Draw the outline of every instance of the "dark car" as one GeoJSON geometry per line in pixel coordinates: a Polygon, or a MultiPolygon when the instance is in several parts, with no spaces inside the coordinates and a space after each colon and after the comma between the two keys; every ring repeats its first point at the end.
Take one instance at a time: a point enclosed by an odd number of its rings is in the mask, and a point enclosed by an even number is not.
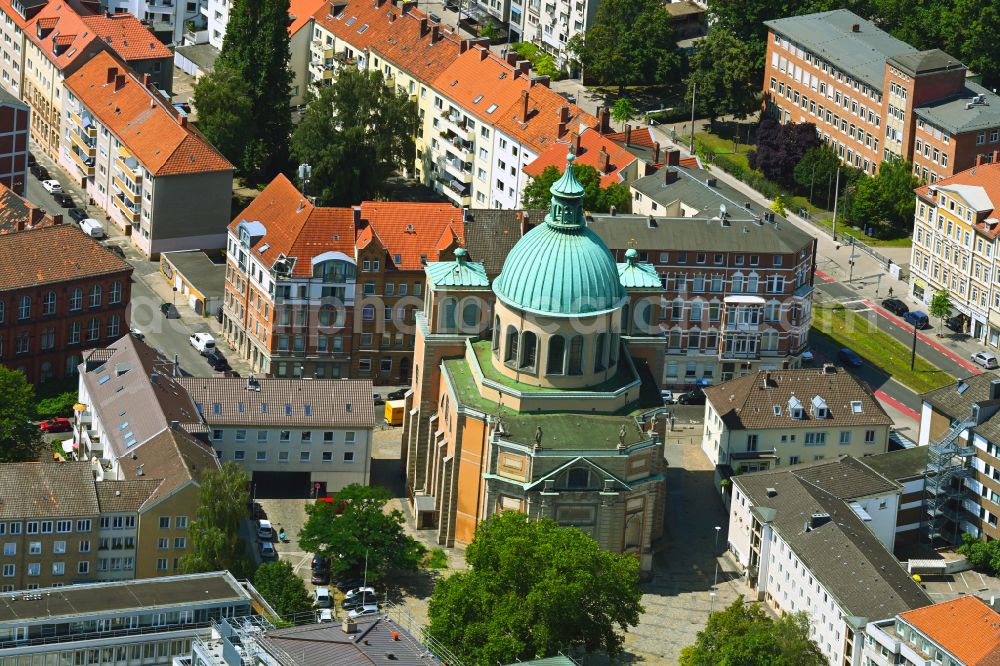
{"type": "Polygon", "coordinates": [[[951,330],[957,333],[964,334],[965,332],[965,318],[960,315],[950,317],[945,320],[944,325],[951,330]]]}
{"type": "Polygon", "coordinates": [[[930,327],[929,317],[923,312],[919,311],[909,311],[903,315],[903,320],[912,325],[917,329],[922,330],[930,327]]]}
{"type": "Polygon", "coordinates": [[[218,323],[222,323],[223,317],[223,308],[224,307],[220,306],[216,309],[215,313],[215,317],[218,323]]]}
{"type": "Polygon", "coordinates": [[[704,405],[706,401],[706,397],[703,390],[701,388],[697,388],[689,392],[682,394],[677,400],[678,403],[682,405],[704,405]]]}
{"type": "Polygon", "coordinates": [[[34,155],[30,152],[28,154],[28,164],[29,168],[37,163],[37,161],[34,155]]]}
{"type": "Polygon", "coordinates": [[[360,578],[349,578],[336,582],[336,588],[343,593],[345,593],[349,590],[359,588],[364,584],[364,580],[360,578]]]}
{"type": "Polygon", "coordinates": [[[857,368],[864,366],[861,358],[857,353],[850,349],[845,347],[840,349],[838,352],[838,359],[847,366],[857,368]]]}
{"type": "Polygon", "coordinates": [[[213,369],[220,372],[231,369],[228,361],[222,353],[221,351],[216,350],[205,356],[206,360],[213,369]]]}
{"type": "Polygon", "coordinates": [[[169,319],[176,319],[180,318],[180,314],[174,305],[170,303],[164,303],[160,305],[160,309],[164,316],[169,319]]]}
{"type": "Polygon", "coordinates": [[[32,169],[31,167],[31,172],[40,180],[46,180],[50,179],[50,175],[46,168],[38,164],[36,164],[32,169]]]}
{"type": "Polygon", "coordinates": [[[68,216],[76,222],[78,223],[87,218],[90,217],[87,211],[81,208],[70,208],[67,212],[68,216]]]}
{"type": "Polygon", "coordinates": [[[330,572],[325,570],[318,570],[320,571],[313,570],[311,576],[311,583],[317,585],[327,585],[330,581],[330,572]]]}
{"type": "Polygon", "coordinates": [[[53,195],[56,201],[61,207],[66,208],[74,208],[76,204],[72,197],[68,194],[64,193],[58,193],[53,195]]]}
{"type": "Polygon", "coordinates": [[[889,298],[882,301],[882,307],[898,316],[904,316],[909,310],[908,306],[899,299],[889,298]]]}
{"type": "Polygon", "coordinates": [[[120,257],[120,258],[125,259],[125,255],[124,251],[121,247],[117,245],[110,244],[105,246],[108,250],[120,257]]]}
{"type": "Polygon", "coordinates": [[[346,599],[342,602],[342,608],[348,611],[369,604],[376,604],[378,600],[377,595],[370,592],[366,592],[362,594],[357,594],[350,598],[346,599]]]}
{"type": "Polygon", "coordinates": [[[313,572],[322,571],[329,571],[330,566],[328,560],[317,552],[312,559],[311,568],[313,572]]]}
{"type": "Polygon", "coordinates": [[[404,388],[388,393],[387,400],[399,400],[403,399],[406,393],[409,389],[409,387],[404,388]]]}

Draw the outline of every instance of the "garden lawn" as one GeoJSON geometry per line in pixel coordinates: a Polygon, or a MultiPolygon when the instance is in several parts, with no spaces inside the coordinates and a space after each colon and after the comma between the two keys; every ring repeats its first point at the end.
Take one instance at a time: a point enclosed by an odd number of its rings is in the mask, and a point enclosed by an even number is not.
{"type": "Polygon", "coordinates": [[[866,361],[916,392],[921,393],[947,385],[955,381],[952,376],[917,355],[914,370],[910,369],[911,349],[887,333],[878,329],[865,318],[839,304],[831,307],[814,305],[812,332],[829,337],[839,345],[848,347],[856,352],[866,361]]]}

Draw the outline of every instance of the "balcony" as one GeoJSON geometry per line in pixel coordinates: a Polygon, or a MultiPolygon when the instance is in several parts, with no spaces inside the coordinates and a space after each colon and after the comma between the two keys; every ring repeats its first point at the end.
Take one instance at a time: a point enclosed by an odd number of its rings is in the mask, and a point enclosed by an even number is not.
{"type": "Polygon", "coordinates": [[[349,57],[346,52],[340,52],[333,55],[334,59],[343,65],[347,65],[356,66],[358,61],[356,57],[349,57]]]}
{"type": "Polygon", "coordinates": [[[436,181],[441,192],[450,200],[460,206],[467,206],[470,202],[470,186],[450,179],[438,177],[436,181]]]}
{"type": "Polygon", "coordinates": [[[122,198],[121,193],[116,193],[112,198],[115,205],[121,212],[124,215],[125,219],[131,222],[138,222],[139,218],[139,207],[131,204],[127,202],[122,198]]]}
{"type": "Polygon", "coordinates": [[[70,156],[81,172],[88,176],[93,176],[95,172],[95,159],[92,155],[86,156],[79,153],[75,147],[68,151],[70,156]]]}
{"type": "Polygon", "coordinates": [[[444,125],[450,132],[464,141],[473,142],[475,137],[475,132],[461,118],[459,114],[455,113],[450,113],[446,111],[441,114],[444,121],[444,125]]]}
{"type": "Polygon", "coordinates": [[[445,157],[441,162],[446,172],[461,183],[466,185],[472,182],[471,164],[466,163],[459,160],[452,159],[445,157]]]}
{"type": "Polygon", "coordinates": [[[113,178],[113,183],[118,191],[130,202],[138,202],[140,199],[140,193],[133,190],[132,187],[123,180],[116,174],[113,178]]]}
{"type": "Polygon", "coordinates": [[[72,130],[68,133],[70,134],[71,142],[81,150],[87,157],[93,157],[94,150],[96,146],[96,138],[83,134],[78,130],[72,130]]]}
{"type": "Polygon", "coordinates": [[[727,332],[740,332],[757,333],[760,329],[760,325],[759,321],[742,321],[738,320],[730,321],[727,320],[724,324],[723,330],[727,332]]]}
{"type": "Polygon", "coordinates": [[[471,163],[474,159],[473,146],[471,142],[464,140],[460,137],[448,132],[442,132],[441,136],[445,143],[445,148],[454,156],[463,161],[471,163]]]}
{"type": "Polygon", "coordinates": [[[130,180],[135,184],[137,190],[142,180],[142,169],[137,160],[126,151],[125,152],[127,156],[122,155],[122,148],[119,148],[119,154],[115,160],[115,164],[122,172],[124,178],[130,180]]]}

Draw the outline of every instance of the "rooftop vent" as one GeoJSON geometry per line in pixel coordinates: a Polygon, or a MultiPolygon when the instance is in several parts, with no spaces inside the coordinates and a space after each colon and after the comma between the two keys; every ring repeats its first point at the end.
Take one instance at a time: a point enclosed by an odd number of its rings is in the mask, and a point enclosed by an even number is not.
{"type": "Polygon", "coordinates": [[[995,400],[1000,399],[1000,379],[991,380],[990,387],[990,399],[995,400]]]}
{"type": "Polygon", "coordinates": [[[815,529],[832,521],[830,514],[824,512],[814,512],[810,517],[810,528],[815,529]]]}
{"type": "Polygon", "coordinates": [[[357,633],[357,624],[352,620],[348,619],[344,619],[342,623],[342,629],[345,634],[352,634],[357,633]]]}
{"type": "Polygon", "coordinates": [[[821,370],[821,374],[826,375],[832,375],[837,374],[837,369],[835,365],[831,363],[824,363],[821,370]]]}
{"type": "Polygon", "coordinates": [[[778,493],[777,489],[773,487],[770,487],[766,488],[766,495],[771,498],[776,497],[778,493]]]}

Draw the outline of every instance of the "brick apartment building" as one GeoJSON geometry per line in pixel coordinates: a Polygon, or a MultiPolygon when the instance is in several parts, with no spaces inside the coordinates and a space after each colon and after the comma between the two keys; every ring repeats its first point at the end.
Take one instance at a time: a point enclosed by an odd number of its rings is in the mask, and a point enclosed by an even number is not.
{"type": "Polygon", "coordinates": [[[6,91],[0,89],[0,183],[18,195],[24,194],[28,169],[28,149],[30,110],[28,106],[6,91]]]}
{"type": "Polygon", "coordinates": [[[880,30],[877,26],[845,9],[767,21],[769,34],[763,86],[766,112],[784,122],[813,122],[822,139],[836,150],[843,161],[874,175],[881,160],[894,156],[913,163],[916,176],[931,183],[975,165],[980,156],[988,162],[1000,145],[1000,97],[966,78],[969,72],[961,62],[939,49],[920,51],[880,30]]]}
{"type": "Polygon", "coordinates": [[[31,383],[39,383],[76,374],[82,351],[103,345],[128,331],[126,312],[130,297],[131,266],[74,226],[55,225],[0,235],[0,265],[20,268],[3,271],[0,281],[0,362],[25,374],[31,383]]]}

